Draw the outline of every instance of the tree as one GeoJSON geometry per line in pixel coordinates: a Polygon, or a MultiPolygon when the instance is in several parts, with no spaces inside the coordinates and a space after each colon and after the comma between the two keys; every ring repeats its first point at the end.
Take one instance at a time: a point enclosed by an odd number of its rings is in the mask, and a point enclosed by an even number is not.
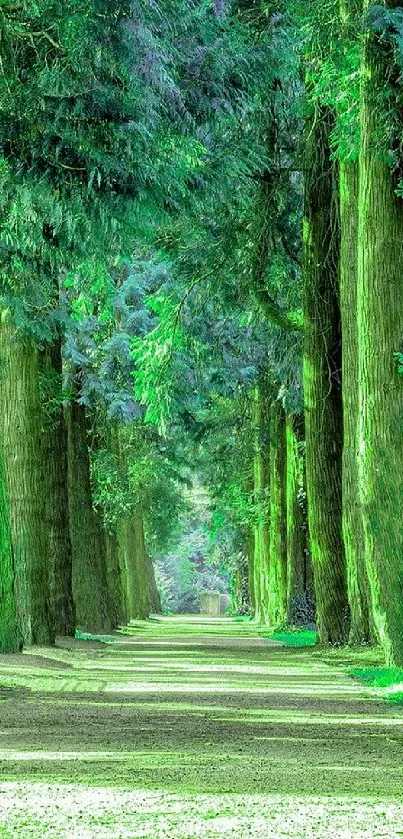
{"type": "MultiPolygon", "coordinates": [[[[24,644],[51,644],[55,638],[51,617],[49,581],[48,540],[43,512],[45,507],[44,484],[45,468],[41,443],[41,427],[42,417],[38,378],[38,354],[32,344],[23,345],[18,339],[8,311],[4,309],[1,313],[0,334],[0,346],[1,376],[0,389],[1,411],[0,444],[3,454],[6,486],[5,496],[8,500],[11,542],[14,571],[14,587],[19,625],[24,644]]],[[[6,546],[8,527],[4,522],[6,546]]]]}
{"type": "Polygon", "coordinates": [[[106,555],[106,544],[99,514],[94,510],[91,491],[90,460],[88,449],[88,435],[89,429],[85,408],[74,398],[67,413],[68,441],[68,487],[70,530],[73,563],[72,569],[73,592],[76,609],[77,626],[93,632],[108,632],[114,627],[107,584],[106,555]]]}
{"type": "Polygon", "coordinates": [[[72,551],[70,533],[67,469],[68,441],[63,402],[62,369],[62,347],[60,339],[47,346],[40,355],[39,374],[40,388],[43,407],[43,417],[41,439],[43,451],[45,487],[45,518],[49,548],[50,598],[52,613],[52,621],[57,635],[75,635],[75,610],[72,587],[72,551]]]}
{"type": "Polygon", "coordinates": [[[1,609],[0,614],[0,650],[4,653],[13,653],[19,651],[22,645],[22,635],[19,617],[17,600],[15,592],[15,572],[13,551],[10,528],[7,489],[3,463],[1,459],[0,464],[0,559],[1,563],[0,574],[1,585],[0,592],[1,609]]]}
{"type": "Polygon", "coordinates": [[[403,495],[403,448],[400,429],[403,409],[403,386],[398,374],[395,359],[402,338],[403,326],[400,293],[403,264],[403,218],[402,199],[397,194],[390,169],[379,144],[379,133],[383,123],[378,111],[384,87],[391,82],[391,46],[384,48],[378,36],[387,30],[387,22],[400,21],[400,8],[386,4],[384,8],[365,4],[371,29],[365,34],[361,57],[361,74],[362,82],[360,115],[361,145],[359,168],[359,201],[357,315],[358,333],[358,475],[359,497],[362,509],[365,561],[368,575],[374,624],[388,664],[403,665],[402,605],[403,583],[401,513],[400,502],[403,495]],[[380,29],[378,16],[386,15],[380,29]]]}
{"type": "Polygon", "coordinates": [[[287,509],[286,513],[287,529],[287,623],[292,626],[303,616],[303,612],[309,612],[309,601],[312,597],[313,591],[310,564],[308,555],[306,509],[306,486],[305,477],[303,416],[296,414],[287,414],[286,421],[286,501],[287,509]]]}
{"type": "Polygon", "coordinates": [[[349,640],[351,644],[368,642],[371,634],[371,616],[367,575],[365,565],[365,548],[362,527],[362,514],[358,491],[357,436],[359,411],[358,394],[358,360],[359,342],[357,308],[358,301],[357,284],[359,192],[359,168],[358,159],[360,151],[359,125],[359,87],[356,81],[359,65],[359,46],[357,37],[360,7],[360,2],[340,0],[340,23],[342,36],[341,65],[338,75],[340,92],[335,104],[337,121],[339,125],[337,151],[339,164],[340,202],[340,304],[342,331],[343,450],[342,481],[342,497],[343,537],[346,561],[348,596],[351,620],[349,640]]]}
{"type": "Polygon", "coordinates": [[[342,478],[341,338],[338,293],[339,247],[337,168],[330,155],[330,136],[334,123],[333,116],[327,108],[315,103],[307,129],[306,200],[304,242],[305,248],[304,287],[304,320],[305,336],[304,359],[304,392],[306,439],[306,472],[309,530],[316,598],[319,640],[323,643],[342,643],[347,640],[349,629],[347,587],[344,547],[342,535],[341,483],[342,478]]]}

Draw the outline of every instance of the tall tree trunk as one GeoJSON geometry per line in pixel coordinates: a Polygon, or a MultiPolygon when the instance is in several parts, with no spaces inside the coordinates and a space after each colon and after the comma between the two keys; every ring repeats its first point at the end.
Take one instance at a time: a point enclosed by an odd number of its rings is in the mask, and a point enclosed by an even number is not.
{"type": "Polygon", "coordinates": [[[145,551],[145,555],[148,573],[148,581],[149,603],[149,611],[154,614],[161,614],[162,612],[161,598],[157,587],[153,562],[147,551],[145,551]]]}
{"type": "Polygon", "coordinates": [[[23,644],[53,644],[54,638],[49,601],[49,578],[48,545],[46,528],[43,455],[41,443],[41,408],[38,372],[38,356],[36,350],[29,344],[22,345],[16,338],[16,331],[7,311],[1,313],[0,334],[0,398],[1,418],[0,433],[8,500],[12,551],[14,559],[14,589],[23,644]]]}
{"type": "Polygon", "coordinates": [[[237,557],[237,565],[231,575],[231,612],[235,615],[244,615],[248,614],[250,609],[249,588],[249,578],[248,557],[245,550],[240,552],[237,557]]]}
{"type": "Polygon", "coordinates": [[[248,589],[251,618],[255,618],[256,601],[254,582],[254,534],[252,528],[248,534],[246,549],[248,562],[248,589]]]}
{"type": "Polygon", "coordinates": [[[365,564],[365,550],[361,508],[359,497],[357,449],[358,451],[357,424],[359,407],[358,392],[358,348],[357,297],[358,214],[358,163],[342,163],[340,165],[340,210],[341,232],[340,273],[340,298],[343,339],[343,364],[342,368],[344,433],[342,494],[343,500],[343,532],[346,560],[348,596],[350,606],[351,620],[349,640],[350,644],[367,643],[370,637],[370,630],[368,600],[369,595],[367,574],[365,564]]]}
{"type": "Polygon", "coordinates": [[[285,624],[287,603],[287,516],[286,493],[286,432],[285,413],[281,403],[277,400],[271,405],[270,438],[270,557],[269,566],[270,570],[269,585],[270,598],[269,603],[270,624],[275,627],[285,624]]]}
{"type": "Polygon", "coordinates": [[[269,487],[269,473],[267,459],[267,436],[269,419],[263,392],[263,384],[258,384],[255,389],[253,400],[253,428],[254,450],[254,513],[255,517],[254,534],[254,556],[253,565],[254,571],[253,584],[255,600],[255,619],[257,623],[269,623],[269,566],[270,544],[269,507],[268,491],[269,487]]]}
{"type": "Polygon", "coordinates": [[[113,626],[123,625],[127,623],[127,617],[125,613],[122,571],[120,564],[120,556],[118,539],[116,532],[111,532],[105,531],[106,568],[109,599],[109,612],[113,626]]]}
{"type": "Polygon", "coordinates": [[[403,413],[403,382],[398,373],[394,355],[402,347],[403,325],[403,203],[395,194],[391,173],[376,145],[379,129],[379,91],[388,83],[382,57],[382,48],[369,34],[365,39],[362,55],[361,140],[359,202],[357,318],[358,322],[358,481],[363,514],[363,527],[366,564],[370,588],[374,623],[388,665],[403,666],[403,542],[402,533],[403,461],[402,417],[403,413]]]}
{"type": "Polygon", "coordinates": [[[287,621],[291,626],[295,621],[298,610],[302,605],[307,592],[308,581],[307,576],[307,560],[306,525],[301,497],[304,487],[304,472],[303,455],[301,451],[301,444],[304,436],[303,417],[296,415],[288,415],[286,423],[287,456],[286,483],[287,505],[287,621]]]}
{"type": "MultiPolygon", "coordinates": [[[[358,448],[357,425],[359,405],[358,398],[358,338],[357,303],[359,167],[357,159],[347,160],[341,159],[340,164],[340,305],[343,337],[342,364],[344,436],[342,482],[342,512],[343,534],[346,560],[348,595],[351,619],[349,644],[366,643],[370,638],[369,586],[366,571],[362,516],[359,498],[357,453],[358,448]]],[[[362,5],[361,0],[339,0],[340,25],[344,54],[346,58],[356,46],[358,34],[357,26],[362,5]]],[[[345,93],[349,96],[348,88],[345,93]]]]}
{"type": "Polygon", "coordinates": [[[75,636],[75,609],[72,588],[72,551],[70,535],[67,478],[67,434],[62,397],[62,364],[61,339],[45,349],[40,358],[41,377],[43,381],[42,392],[47,408],[44,415],[42,441],[46,466],[45,475],[46,503],[46,521],[49,544],[50,595],[53,623],[57,635],[75,636]]]}
{"type": "Polygon", "coordinates": [[[125,610],[128,620],[144,620],[148,618],[150,610],[149,605],[149,580],[148,565],[144,541],[143,521],[140,507],[138,505],[133,513],[120,521],[118,527],[118,536],[121,560],[125,606],[125,610]]]}
{"type": "Polygon", "coordinates": [[[90,476],[90,461],[88,447],[88,425],[84,407],[73,400],[67,412],[68,440],[68,474],[69,504],[73,566],[73,592],[76,609],[77,624],[80,628],[93,632],[109,632],[114,626],[109,612],[110,602],[108,592],[106,564],[106,548],[104,534],[99,514],[93,509],[90,476]]]}
{"type": "Polygon", "coordinates": [[[317,105],[308,129],[305,226],[304,235],[305,260],[304,269],[304,306],[305,340],[303,370],[305,409],[307,494],[309,526],[317,610],[318,635],[320,643],[342,643],[347,640],[349,631],[347,588],[342,529],[341,467],[342,463],[341,342],[338,290],[339,242],[336,164],[330,160],[329,141],[334,119],[328,109],[317,105]]]}
{"type": "Polygon", "coordinates": [[[20,651],[22,644],[22,636],[17,613],[17,606],[15,594],[15,577],[14,560],[11,539],[8,498],[2,453],[0,453],[0,653],[14,653],[20,651]]]}

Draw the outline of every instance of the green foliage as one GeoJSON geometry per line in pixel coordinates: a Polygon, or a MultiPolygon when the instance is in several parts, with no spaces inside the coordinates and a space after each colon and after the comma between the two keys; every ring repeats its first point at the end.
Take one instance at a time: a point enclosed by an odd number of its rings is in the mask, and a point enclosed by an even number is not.
{"type": "Polygon", "coordinates": [[[175,375],[178,375],[178,359],[186,348],[186,339],[180,321],[180,315],[181,303],[177,304],[170,298],[159,293],[148,300],[149,308],[159,317],[158,325],[144,338],[132,338],[132,355],[136,367],[135,382],[135,394],[140,403],[146,406],[145,421],[155,424],[163,434],[167,431],[167,424],[172,418],[172,406],[175,388],[175,375]]]}
{"type": "Polygon", "coordinates": [[[316,645],[317,641],[316,631],[300,629],[286,628],[285,630],[273,633],[270,637],[270,639],[280,642],[286,646],[297,647],[312,647],[316,645]]]}
{"type": "Polygon", "coordinates": [[[43,431],[55,430],[59,425],[60,421],[60,412],[64,407],[71,396],[70,391],[64,390],[63,383],[63,376],[49,366],[45,371],[39,373],[39,383],[41,399],[43,431]]]}
{"type": "Polygon", "coordinates": [[[154,432],[151,433],[140,424],[131,424],[115,432],[119,435],[119,447],[112,442],[109,446],[94,448],[91,459],[94,503],[101,510],[107,529],[114,530],[121,519],[130,516],[139,504],[144,516],[148,549],[155,555],[166,549],[176,534],[178,527],[179,517],[184,505],[181,489],[182,477],[174,458],[154,432]]]}
{"type": "Polygon", "coordinates": [[[205,591],[213,591],[228,592],[228,558],[225,544],[216,542],[209,495],[195,475],[192,487],[184,492],[184,508],[180,520],[180,538],[174,542],[172,551],[166,552],[159,556],[156,563],[157,581],[164,611],[170,612],[194,613],[199,611],[201,593],[205,591]]]}
{"type": "Polygon", "coordinates": [[[403,352],[397,352],[394,354],[394,358],[396,363],[397,370],[400,375],[403,375],[403,352]]]}
{"type": "Polygon", "coordinates": [[[388,699],[403,704],[403,668],[371,667],[365,668],[354,668],[349,671],[350,675],[362,683],[369,686],[382,689],[382,695],[388,699]]]}
{"type": "Polygon", "coordinates": [[[380,152],[394,173],[397,193],[400,197],[403,193],[402,174],[402,116],[403,94],[402,78],[403,64],[403,14],[401,8],[384,6],[380,4],[371,4],[364,19],[364,30],[373,34],[370,43],[373,56],[381,70],[381,74],[373,88],[374,107],[378,108],[379,118],[379,126],[377,134],[374,138],[380,152]]]}
{"type": "Polygon", "coordinates": [[[377,36],[379,43],[384,44],[390,44],[393,48],[397,63],[403,64],[403,10],[398,7],[390,7],[379,4],[371,4],[367,12],[366,17],[364,22],[367,28],[377,36]]]}

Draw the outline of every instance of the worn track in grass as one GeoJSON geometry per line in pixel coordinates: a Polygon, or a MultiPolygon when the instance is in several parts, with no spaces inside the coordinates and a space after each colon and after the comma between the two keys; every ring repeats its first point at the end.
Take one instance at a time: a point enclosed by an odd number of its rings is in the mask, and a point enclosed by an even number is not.
{"type": "Polygon", "coordinates": [[[1,778],[0,839],[170,839],[271,837],[301,839],[370,839],[403,836],[403,709],[378,700],[372,692],[349,679],[341,666],[329,666],[319,652],[271,645],[257,627],[224,619],[214,621],[171,618],[134,625],[107,643],[61,639],[56,648],[0,658],[0,742],[1,778]]]}

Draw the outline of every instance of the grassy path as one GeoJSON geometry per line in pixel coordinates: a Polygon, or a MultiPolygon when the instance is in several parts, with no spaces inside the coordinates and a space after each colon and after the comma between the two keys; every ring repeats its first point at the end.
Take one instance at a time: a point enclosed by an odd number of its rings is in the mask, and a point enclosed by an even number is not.
{"type": "Polygon", "coordinates": [[[403,708],[379,701],[372,692],[349,679],[338,664],[329,667],[318,652],[281,647],[267,641],[255,627],[229,620],[192,622],[173,618],[136,625],[109,644],[64,639],[54,650],[36,649],[34,655],[0,657],[0,835],[1,839],[132,839],[255,838],[354,839],[403,836],[403,708]]]}

